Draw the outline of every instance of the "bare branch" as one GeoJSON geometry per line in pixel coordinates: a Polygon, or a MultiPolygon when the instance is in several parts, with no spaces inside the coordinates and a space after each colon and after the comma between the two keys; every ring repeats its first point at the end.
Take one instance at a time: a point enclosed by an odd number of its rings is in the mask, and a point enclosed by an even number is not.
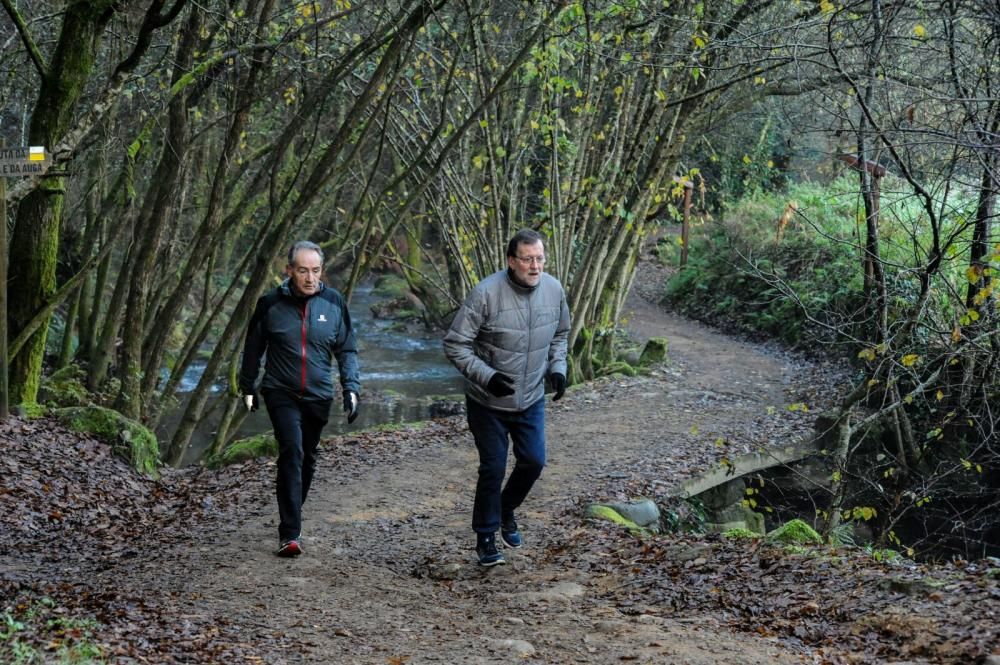
{"type": "Polygon", "coordinates": [[[28,29],[23,17],[13,4],[11,0],[2,0],[4,7],[14,23],[25,47],[28,55],[35,67],[41,79],[45,79],[48,74],[48,70],[41,53],[28,31],[28,29]]]}

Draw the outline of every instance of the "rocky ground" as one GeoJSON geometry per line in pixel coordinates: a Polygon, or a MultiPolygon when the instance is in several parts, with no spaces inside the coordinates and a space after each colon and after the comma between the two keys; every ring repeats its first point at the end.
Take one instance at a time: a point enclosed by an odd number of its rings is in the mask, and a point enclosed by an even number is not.
{"type": "Polygon", "coordinates": [[[105,444],[73,434],[52,422],[9,419],[0,428],[0,662],[13,662],[30,648],[50,662],[85,651],[108,662],[195,663],[569,663],[973,663],[999,660],[1000,561],[956,562],[943,566],[877,561],[861,548],[787,550],[763,543],[681,535],[635,537],[608,523],[588,522],[583,509],[589,502],[665,496],[673,486],[727,458],[809,435],[814,414],[837,381],[836,369],[723,335],[660,310],[655,303],[657,281],[644,274],[629,305],[629,328],[637,340],[660,335],[670,339],[670,362],[643,377],[609,377],[570,390],[562,401],[548,404],[549,466],[519,516],[527,547],[507,553],[509,565],[486,570],[476,566],[469,520],[477,458],[461,416],[390,430],[343,435],[325,442],[318,477],[305,509],[304,556],[291,561],[275,557],[277,515],[273,499],[273,460],[258,460],[217,472],[198,469],[168,470],[158,482],[139,477],[111,457],[105,444]]]}

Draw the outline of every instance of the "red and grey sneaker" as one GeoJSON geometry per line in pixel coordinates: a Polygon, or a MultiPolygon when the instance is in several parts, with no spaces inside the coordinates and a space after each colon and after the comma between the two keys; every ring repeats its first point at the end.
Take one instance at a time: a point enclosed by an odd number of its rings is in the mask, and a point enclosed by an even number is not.
{"type": "Polygon", "coordinates": [[[302,554],[302,547],[297,539],[291,539],[282,542],[276,554],[280,557],[294,557],[302,554]]]}

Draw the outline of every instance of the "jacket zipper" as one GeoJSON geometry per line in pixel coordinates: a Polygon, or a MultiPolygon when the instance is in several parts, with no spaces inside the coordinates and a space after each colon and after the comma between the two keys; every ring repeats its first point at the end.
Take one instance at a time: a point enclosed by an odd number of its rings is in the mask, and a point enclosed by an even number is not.
{"type": "Polygon", "coordinates": [[[301,323],[301,344],[300,348],[301,362],[301,377],[300,398],[304,396],[306,390],[307,378],[307,323],[308,301],[304,301],[300,309],[301,323]]]}
{"type": "Polygon", "coordinates": [[[525,353],[525,357],[522,382],[522,390],[518,402],[518,410],[522,410],[526,407],[523,403],[527,384],[528,372],[528,364],[532,348],[531,343],[531,335],[533,326],[532,315],[532,300],[536,290],[532,290],[528,295],[528,314],[527,323],[528,331],[527,348],[525,353]]]}

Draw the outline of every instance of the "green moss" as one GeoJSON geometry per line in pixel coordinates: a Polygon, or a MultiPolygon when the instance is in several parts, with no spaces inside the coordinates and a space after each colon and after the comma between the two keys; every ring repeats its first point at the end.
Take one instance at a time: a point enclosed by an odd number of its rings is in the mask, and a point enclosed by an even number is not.
{"type": "Polygon", "coordinates": [[[800,519],[794,519],[773,530],[766,535],[768,539],[776,542],[790,544],[812,544],[821,545],[823,542],[822,537],[811,527],[806,523],[800,519]]]}
{"type": "Polygon", "coordinates": [[[618,360],[620,361],[614,361],[604,367],[601,373],[604,374],[620,374],[626,376],[633,377],[637,375],[637,370],[626,362],[618,360]]]}
{"type": "Polygon", "coordinates": [[[405,279],[395,274],[390,273],[379,277],[375,283],[372,293],[380,298],[393,299],[405,297],[409,292],[409,286],[405,279]]]}
{"type": "Polygon", "coordinates": [[[787,544],[782,547],[782,551],[787,554],[800,555],[806,555],[811,553],[812,551],[808,548],[798,544],[787,544]]]}
{"type": "Polygon", "coordinates": [[[45,405],[34,402],[16,404],[11,410],[15,414],[27,420],[34,420],[46,416],[49,410],[45,405]]]}
{"type": "Polygon", "coordinates": [[[722,534],[725,538],[733,540],[749,540],[761,538],[761,534],[758,533],[746,528],[741,528],[737,527],[726,531],[722,534]]]}
{"type": "Polygon", "coordinates": [[[96,435],[108,441],[117,455],[124,459],[136,470],[155,477],[159,463],[159,451],[157,439],[150,430],[138,422],[131,420],[114,410],[97,406],[58,408],[52,411],[53,415],[73,430],[96,435]]]}
{"type": "Polygon", "coordinates": [[[426,428],[430,421],[412,421],[414,422],[388,423],[379,425],[368,428],[363,431],[372,432],[385,432],[408,431],[414,431],[426,428]]]}
{"type": "Polygon", "coordinates": [[[664,362],[667,357],[668,343],[668,339],[664,337],[652,337],[646,342],[639,359],[639,364],[641,367],[664,362]]]}
{"type": "Polygon", "coordinates": [[[278,457],[278,447],[277,442],[272,432],[267,432],[255,436],[237,440],[233,442],[218,455],[208,460],[206,465],[212,468],[218,468],[233,464],[242,462],[260,457],[278,457]]]}
{"type": "Polygon", "coordinates": [[[608,521],[626,528],[632,533],[640,533],[649,531],[634,522],[626,518],[611,507],[601,504],[591,504],[586,511],[586,516],[593,519],[608,521]]]}
{"type": "Polygon", "coordinates": [[[85,374],[83,369],[75,364],[71,364],[42,379],[40,397],[44,402],[52,404],[58,407],[81,406],[88,404],[93,400],[84,385],[85,374]]]}

